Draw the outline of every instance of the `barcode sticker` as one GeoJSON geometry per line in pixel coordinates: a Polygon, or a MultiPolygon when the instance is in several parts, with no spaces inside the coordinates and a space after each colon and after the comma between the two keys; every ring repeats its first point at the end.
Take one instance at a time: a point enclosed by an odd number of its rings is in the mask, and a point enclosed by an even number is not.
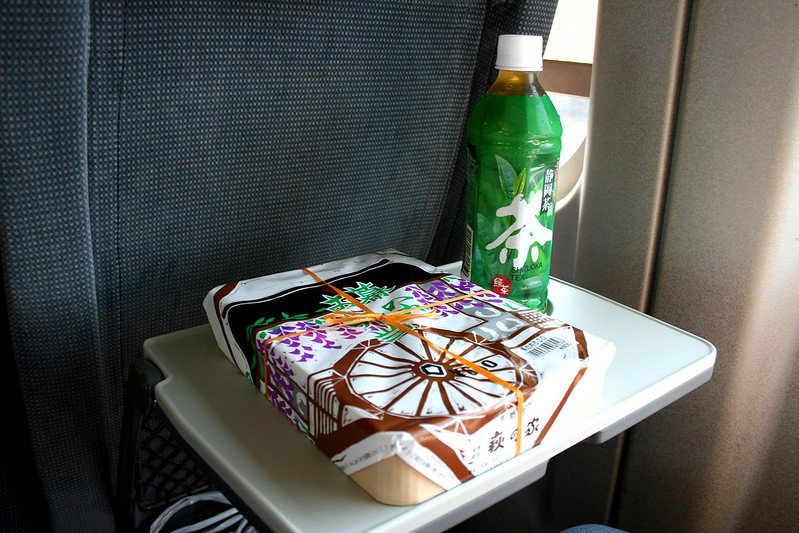
{"type": "Polygon", "coordinates": [[[463,260],[461,274],[462,277],[468,280],[471,276],[472,263],[473,237],[473,231],[470,225],[466,223],[465,228],[465,236],[463,260]]]}
{"type": "Polygon", "coordinates": [[[519,348],[534,359],[538,359],[544,357],[556,357],[565,355],[574,349],[574,343],[560,337],[543,335],[534,339],[530,342],[520,347],[519,348]]]}

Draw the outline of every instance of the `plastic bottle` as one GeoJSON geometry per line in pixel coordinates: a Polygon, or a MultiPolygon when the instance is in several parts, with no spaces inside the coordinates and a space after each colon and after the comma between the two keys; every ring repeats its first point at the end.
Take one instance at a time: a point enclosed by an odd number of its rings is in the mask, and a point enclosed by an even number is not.
{"type": "Polygon", "coordinates": [[[541,36],[501,35],[498,42],[496,67],[499,71],[497,79],[475,107],[467,124],[468,163],[465,243],[462,277],[531,308],[546,311],[555,209],[555,186],[561,147],[562,126],[556,110],[537,79],[537,73],[543,69],[541,36]]]}

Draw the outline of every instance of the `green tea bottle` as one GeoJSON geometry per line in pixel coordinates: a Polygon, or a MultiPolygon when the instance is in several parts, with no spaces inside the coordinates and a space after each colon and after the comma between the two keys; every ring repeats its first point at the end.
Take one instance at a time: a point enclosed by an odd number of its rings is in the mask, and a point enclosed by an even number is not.
{"type": "Polygon", "coordinates": [[[537,73],[543,69],[541,36],[515,35],[500,35],[498,43],[496,67],[499,71],[497,79],[475,107],[467,124],[468,166],[465,240],[462,276],[481,286],[533,309],[546,311],[555,208],[555,192],[561,146],[562,127],[556,110],[537,79],[537,73]]]}

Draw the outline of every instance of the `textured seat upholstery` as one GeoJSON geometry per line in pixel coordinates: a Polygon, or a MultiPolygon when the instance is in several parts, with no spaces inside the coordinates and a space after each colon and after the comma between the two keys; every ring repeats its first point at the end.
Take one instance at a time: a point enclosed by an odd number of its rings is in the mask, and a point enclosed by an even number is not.
{"type": "Polygon", "coordinates": [[[471,1],[448,4],[411,0],[398,2],[238,3],[198,2],[62,2],[37,6],[3,4],[0,37],[0,185],[3,276],[13,357],[3,357],[2,386],[9,393],[9,430],[0,433],[0,523],[11,529],[38,528],[100,530],[112,529],[112,499],[125,373],[147,337],[203,323],[202,297],[213,285],[390,247],[436,263],[458,257],[464,165],[462,141],[465,117],[490,80],[497,34],[504,32],[548,33],[556,2],[471,1]]]}

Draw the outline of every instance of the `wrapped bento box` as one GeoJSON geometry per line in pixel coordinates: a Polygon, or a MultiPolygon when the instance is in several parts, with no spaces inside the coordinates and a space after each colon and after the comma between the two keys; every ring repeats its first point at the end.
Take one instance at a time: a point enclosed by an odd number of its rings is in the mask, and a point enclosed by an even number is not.
{"type": "Polygon", "coordinates": [[[220,350],[298,429],[306,434],[332,461],[379,502],[400,505],[418,503],[451,488],[539,444],[549,436],[573,426],[596,412],[606,370],[614,353],[613,344],[477,286],[468,281],[396,252],[383,252],[227,284],[211,290],[203,303],[220,350]]]}

